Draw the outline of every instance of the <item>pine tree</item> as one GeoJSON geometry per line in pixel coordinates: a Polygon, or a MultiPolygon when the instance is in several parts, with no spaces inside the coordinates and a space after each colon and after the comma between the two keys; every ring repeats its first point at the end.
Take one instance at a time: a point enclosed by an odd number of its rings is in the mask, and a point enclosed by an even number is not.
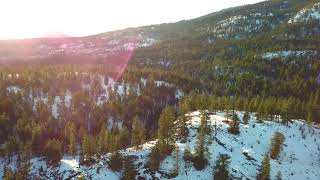
{"type": "Polygon", "coordinates": [[[267,154],[265,154],[264,159],[262,161],[260,168],[259,173],[257,177],[258,180],[269,180],[270,178],[270,162],[269,155],[267,154]]]}
{"type": "Polygon", "coordinates": [[[263,108],[261,102],[259,106],[258,106],[256,114],[255,114],[257,122],[260,123],[264,122],[263,121],[263,108]]]}
{"type": "Polygon", "coordinates": [[[4,173],[3,174],[3,178],[2,176],[3,180],[13,180],[14,178],[14,174],[12,170],[10,170],[12,169],[8,167],[4,167],[3,171],[4,173]]]}
{"type": "Polygon", "coordinates": [[[197,135],[197,141],[196,152],[194,160],[194,165],[197,170],[201,170],[205,168],[205,167],[208,163],[208,158],[209,154],[208,149],[206,142],[206,123],[202,122],[201,121],[200,130],[197,135]]]}
{"type": "Polygon", "coordinates": [[[76,154],[76,142],[75,129],[71,131],[69,139],[69,143],[68,147],[69,153],[70,155],[75,156],[76,154]]]}
{"type": "Polygon", "coordinates": [[[213,179],[216,180],[226,180],[230,179],[228,170],[230,162],[230,156],[226,154],[220,154],[218,159],[214,168],[213,179]]]}
{"type": "Polygon", "coordinates": [[[124,149],[128,144],[130,142],[129,135],[129,130],[125,127],[123,127],[120,131],[119,138],[120,148],[124,149]]]}
{"type": "Polygon", "coordinates": [[[23,162],[21,167],[17,170],[16,176],[16,180],[18,179],[25,180],[23,179],[28,179],[28,177],[31,165],[29,161],[25,162],[23,162]]]}
{"type": "Polygon", "coordinates": [[[174,124],[175,117],[174,110],[172,107],[166,107],[162,112],[159,119],[158,139],[158,140],[160,151],[166,154],[171,152],[170,151],[172,150],[173,138],[173,133],[172,131],[174,124]]]}
{"type": "Polygon", "coordinates": [[[190,151],[189,147],[186,147],[184,152],[183,157],[184,161],[187,163],[193,162],[194,157],[193,156],[191,152],[190,151]]]}
{"type": "Polygon", "coordinates": [[[22,180],[26,179],[26,177],[25,179],[20,171],[17,171],[15,175],[16,179],[15,177],[15,180],[22,180]]]}
{"type": "Polygon", "coordinates": [[[105,125],[104,127],[103,125],[100,131],[98,143],[98,153],[100,156],[106,154],[107,152],[107,133],[105,125]]]}
{"type": "Polygon", "coordinates": [[[82,150],[83,160],[86,161],[89,155],[89,138],[87,134],[88,133],[84,133],[82,140],[81,148],[82,150]]]}
{"type": "Polygon", "coordinates": [[[309,110],[307,114],[307,121],[308,125],[311,125],[312,121],[313,122],[312,118],[313,120],[312,114],[313,113],[309,110]]]}
{"type": "Polygon", "coordinates": [[[140,144],[142,144],[146,143],[146,129],[142,126],[139,134],[140,142],[140,144]]]}
{"type": "Polygon", "coordinates": [[[44,148],[44,154],[50,161],[51,159],[51,162],[55,163],[59,161],[62,155],[62,144],[59,140],[55,139],[49,139],[47,143],[44,148]]]}
{"type": "Polygon", "coordinates": [[[20,146],[21,152],[21,165],[22,167],[24,163],[29,162],[30,162],[31,157],[32,153],[32,147],[31,142],[26,142],[25,144],[21,144],[21,148],[20,146]]]}
{"type": "Polygon", "coordinates": [[[3,142],[7,137],[10,131],[10,126],[8,126],[10,123],[9,117],[4,113],[1,113],[0,116],[0,125],[1,129],[0,134],[0,143],[2,144],[3,142]]]}
{"type": "Polygon", "coordinates": [[[65,127],[64,132],[64,136],[68,141],[68,145],[67,149],[69,154],[73,156],[76,155],[76,130],[75,126],[73,122],[68,122],[65,127]]]}
{"type": "Polygon", "coordinates": [[[181,141],[182,142],[186,142],[186,140],[188,136],[189,132],[188,133],[187,123],[187,119],[185,115],[181,115],[178,119],[178,131],[177,133],[181,141]]]}
{"type": "Polygon", "coordinates": [[[271,154],[271,158],[274,159],[278,159],[280,153],[281,153],[283,145],[283,143],[285,139],[284,135],[282,133],[278,132],[276,132],[273,136],[271,143],[271,148],[270,150],[271,154]]]}
{"type": "Polygon", "coordinates": [[[290,123],[290,111],[291,99],[289,99],[291,98],[287,99],[284,101],[283,101],[281,109],[282,111],[282,123],[287,125],[288,126],[289,121],[290,123]]]}
{"type": "Polygon", "coordinates": [[[201,123],[200,121],[201,125],[201,129],[197,129],[199,130],[203,130],[205,134],[209,134],[210,132],[209,125],[208,127],[208,122],[209,116],[207,112],[203,111],[201,113],[201,123]]]}
{"type": "Polygon", "coordinates": [[[136,179],[137,171],[133,162],[134,162],[132,158],[128,157],[124,157],[124,168],[122,178],[122,180],[132,180],[136,179]]]}
{"type": "Polygon", "coordinates": [[[120,149],[120,136],[119,134],[111,133],[108,135],[109,139],[108,137],[109,141],[109,148],[111,152],[112,152],[116,151],[120,149]]]}
{"type": "Polygon", "coordinates": [[[32,147],[31,142],[26,142],[25,144],[21,144],[20,148],[21,153],[21,157],[20,162],[18,165],[17,170],[16,179],[18,179],[20,178],[21,180],[26,179],[28,179],[28,177],[31,165],[30,161],[32,153],[32,147]]]}
{"type": "Polygon", "coordinates": [[[140,139],[141,123],[138,116],[135,116],[133,120],[132,126],[131,139],[131,144],[136,147],[139,147],[137,146],[141,143],[140,139]]]}
{"type": "Polygon", "coordinates": [[[232,118],[232,123],[231,121],[230,126],[228,130],[230,133],[237,135],[240,133],[239,126],[239,119],[237,115],[235,113],[232,118]]]}
{"type": "Polygon", "coordinates": [[[97,146],[97,138],[94,136],[88,136],[89,140],[88,143],[89,141],[88,146],[89,144],[88,155],[91,161],[92,159],[93,161],[93,158],[97,151],[98,150],[96,146],[97,146]]]}
{"type": "Polygon", "coordinates": [[[165,157],[165,155],[160,151],[159,146],[157,143],[151,150],[150,155],[149,153],[149,158],[147,163],[147,167],[148,167],[150,171],[154,172],[158,170],[161,162],[165,157]]]}
{"type": "Polygon", "coordinates": [[[243,116],[243,124],[248,124],[248,122],[250,118],[250,116],[248,112],[246,111],[243,116]]]}

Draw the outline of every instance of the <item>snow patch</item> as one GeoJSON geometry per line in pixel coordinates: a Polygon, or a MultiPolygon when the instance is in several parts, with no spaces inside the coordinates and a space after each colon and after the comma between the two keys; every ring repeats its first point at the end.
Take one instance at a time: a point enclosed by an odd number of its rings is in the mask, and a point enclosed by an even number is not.
{"type": "Polygon", "coordinates": [[[320,22],[320,3],[316,3],[310,8],[305,8],[300,11],[292,18],[287,22],[290,24],[295,23],[302,22],[306,23],[312,20],[316,20],[316,21],[320,22]]]}

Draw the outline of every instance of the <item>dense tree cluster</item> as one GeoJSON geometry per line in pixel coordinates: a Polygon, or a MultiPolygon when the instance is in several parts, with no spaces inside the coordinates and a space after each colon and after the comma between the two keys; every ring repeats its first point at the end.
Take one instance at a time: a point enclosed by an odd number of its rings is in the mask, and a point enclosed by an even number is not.
{"type": "MultiPolygon", "coordinates": [[[[144,143],[150,138],[154,138],[159,124],[157,122],[164,107],[177,104],[176,93],[177,87],[169,82],[159,83],[161,79],[146,78],[146,74],[140,74],[136,71],[129,71],[122,75],[105,65],[81,64],[77,65],[59,64],[31,64],[27,65],[9,65],[0,67],[0,123],[1,127],[0,136],[0,155],[10,160],[12,156],[17,154],[22,157],[29,157],[38,155],[47,157],[48,162],[57,163],[63,155],[67,154],[72,156],[80,155],[81,163],[88,164],[95,162],[107,153],[116,151],[131,146],[138,146],[144,143]],[[109,85],[107,89],[103,86],[109,85]]],[[[171,125],[175,119],[175,110],[171,108],[170,120],[171,125]]],[[[170,138],[164,132],[165,139],[170,138]]],[[[165,140],[164,148],[169,144],[165,140]]]]}
{"type": "MultiPolygon", "coordinates": [[[[214,112],[220,110],[224,110],[227,112],[236,110],[243,111],[252,112],[256,112],[256,117],[258,121],[269,120],[280,121],[284,123],[288,123],[292,119],[307,119],[311,116],[310,122],[319,122],[316,117],[320,117],[320,113],[316,110],[319,105],[319,97],[320,91],[318,90],[315,94],[311,94],[307,100],[303,101],[302,100],[290,97],[291,98],[273,97],[259,97],[261,96],[253,97],[221,97],[204,95],[194,94],[183,98],[180,102],[180,107],[181,111],[185,112],[192,111],[200,109],[207,109],[214,112]]],[[[247,122],[249,114],[247,114],[244,120],[247,122]]]]}

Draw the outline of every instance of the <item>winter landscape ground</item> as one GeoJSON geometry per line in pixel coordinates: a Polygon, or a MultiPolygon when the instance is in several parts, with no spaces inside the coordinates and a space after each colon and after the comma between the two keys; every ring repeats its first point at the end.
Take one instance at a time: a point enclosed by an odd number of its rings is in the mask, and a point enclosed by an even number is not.
{"type": "MultiPolygon", "coordinates": [[[[269,153],[272,137],[276,131],[284,134],[285,138],[284,147],[279,159],[275,160],[271,160],[271,177],[275,177],[280,170],[283,179],[294,179],[298,180],[303,179],[317,180],[320,176],[319,168],[320,160],[320,143],[318,138],[320,134],[319,126],[309,125],[299,120],[293,120],[287,125],[275,122],[265,121],[259,124],[252,114],[248,124],[240,123],[240,135],[233,135],[228,132],[228,123],[232,120],[225,118],[225,112],[212,113],[208,122],[211,129],[217,129],[206,139],[210,142],[208,146],[210,155],[209,166],[203,170],[199,171],[183,160],[183,153],[187,147],[193,152],[196,145],[196,136],[201,120],[201,111],[195,111],[185,115],[191,119],[187,122],[189,133],[186,143],[176,142],[179,152],[178,157],[174,155],[168,156],[161,164],[159,172],[155,173],[150,173],[146,168],[146,163],[150,149],[155,145],[156,141],[151,141],[144,144],[139,149],[133,148],[129,148],[120,151],[122,155],[134,157],[138,172],[138,176],[147,179],[168,179],[166,175],[172,173],[175,169],[176,163],[179,163],[179,175],[172,179],[212,179],[213,166],[219,154],[227,154],[232,157],[230,165],[230,172],[233,178],[248,179],[255,179],[257,173],[265,153],[269,153]]],[[[64,156],[56,167],[48,166],[45,160],[41,157],[31,159],[31,165],[30,176],[34,178],[39,177],[46,179],[55,179],[59,178],[66,179],[83,176],[89,179],[112,179],[116,180],[121,178],[121,173],[112,171],[108,166],[108,155],[106,155],[96,164],[92,166],[79,166],[79,157],[64,156]]],[[[242,120],[243,112],[236,112],[242,120]]],[[[14,169],[16,164],[13,162],[9,165],[14,169]]],[[[4,174],[0,171],[0,177],[4,174]]],[[[4,169],[1,165],[0,169],[4,169]]]]}

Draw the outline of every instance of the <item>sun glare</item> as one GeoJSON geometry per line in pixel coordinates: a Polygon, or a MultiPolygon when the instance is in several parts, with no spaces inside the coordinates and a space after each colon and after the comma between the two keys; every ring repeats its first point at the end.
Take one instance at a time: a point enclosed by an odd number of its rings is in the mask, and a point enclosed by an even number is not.
{"type": "Polygon", "coordinates": [[[59,32],[74,36],[81,36],[99,33],[129,27],[133,27],[145,25],[156,24],[167,22],[173,22],[197,17],[228,7],[243,4],[253,3],[262,0],[229,0],[228,2],[222,3],[209,0],[201,0],[192,2],[179,0],[172,1],[168,0],[157,1],[141,0],[138,1],[124,0],[111,1],[99,0],[30,0],[26,1],[16,0],[0,0],[0,20],[1,24],[0,33],[0,38],[25,38],[43,36],[47,34],[59,32]]]}

